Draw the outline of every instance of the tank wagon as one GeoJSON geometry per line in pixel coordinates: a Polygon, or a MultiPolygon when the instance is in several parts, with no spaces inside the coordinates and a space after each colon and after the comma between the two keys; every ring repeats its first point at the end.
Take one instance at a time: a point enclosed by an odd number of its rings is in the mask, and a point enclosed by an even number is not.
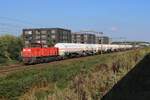
{"type": "Polygon", "coordinates": [[[72,43],[58,43],[53,46],[55,47],[37,47],[23,48],[22,52],[21,53],[23,60],[24,63],[27,64],[34,64],[38,63],[49,62],[53,60],[59,60],[67,58],[77,57],[84,56],[93,55],[101,53],[113,52],[118,51],[131,49],[134,46],[130,45],[125,45],[109,44],[88,44],[72,43]]]}

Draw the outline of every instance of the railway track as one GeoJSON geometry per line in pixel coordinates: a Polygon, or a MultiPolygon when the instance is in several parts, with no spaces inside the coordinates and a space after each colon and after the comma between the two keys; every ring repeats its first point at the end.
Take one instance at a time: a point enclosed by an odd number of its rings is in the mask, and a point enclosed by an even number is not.
{"type": "MultiPolygon", "coordinates": [[[[48,63],[44,63],[33,65],[28,65],[20,64],[9,66],[4,67],[0,68],[0,76],[4,76],[8,74],[13,72],[26,70],[33,69],[39,69],[46,68],[41,65],[48,64],[55,64],[59,62],[73,60],[78,60],[82,58],[93,57],[91,56],[85,56],[85,57],[71,58],[57,61],[53,61],[48,63]]],[[[122,50],[121,52],[123,52],[122,50]]],[[[125,50],[124,52],[126,52],[125,50]]]]}
{"type": "Polygon", "coordinates": [[[27,70],[34,69],[38,69],[47,68],[42,66],[42,65],[49,64],[57,64],[57,63],[65,61],[78,60],[82,58],[92,57],[90,56],[86,56],[84,57],[72,58],[60,60],[58,61],[53,61],[48,63],[44,63],[32,65],[28,65],[20,64],[9,66],[7,66],[0,68],[0,76],[4,76],[8,74],[13,72],[27,70]]]}
{"type": "MultiPolygon", "coordinates": [[[[39,69],[46,68],[41,65],[50,64],[55,64],[59,62],[73,60],[82,58],[80,57],[81,58],[76,58],[66,59],[58,61],[53,61],[48,63],[44,63],[32,65],[28,65],[20,64],[13,66],[6,66],[0,69],[0,76],[3,76],[13,72],[26,70],[33,69],[39,69]]],[[[86,57],[81,57],[84,58],[86,57]]],[[[87,57],[89,57],[88,55],[87,57]]]]}
{"type": "Polygon", "coordinates": [[[56,63],[58,61],[54,61],[56,62],[45,63],[33,65],[27,65],[19,64],[15,66],[11,66],[0,69],[0,76],[4,76],[10,74],[8,73],[13,73],[14,72],[26,70],[35,69],[39,69],[46,68],[41,65],[48,64],[56,63]]]}
{"type": "Polygon", "coordinates": [[[26,69],[24,68],[28,68],[28,67],[23,65],[17,64],[19,65],[5,67],[0,69],[0,75],[4,75],[8,73],[16,71],[26,69]]]}

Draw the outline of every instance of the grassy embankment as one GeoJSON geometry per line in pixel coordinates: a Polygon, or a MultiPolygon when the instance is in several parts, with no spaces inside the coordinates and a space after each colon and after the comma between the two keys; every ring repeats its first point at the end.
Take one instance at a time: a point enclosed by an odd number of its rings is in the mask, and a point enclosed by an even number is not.
{"type": "Polygon", "coordinates": [[[13,66],[13,65],[24,64],[20,61],[12,60],[11,61],[7,61],[4,63],[0,63],[0,69],[4,67],[13,66]]]}
{"type": "Polygon", "coordinates": [[[24,100],[48,100],[46,99],[53,100],[64,100],[68,99],[75,100],[87,99],[89,100],[101,98],[114,84],[130,70],[131,70],[142,57],[149,52],[150,52],[150,49],[146,48],[146,49],[124,52],[110,54],[100,55],[93,56],[84,58],[66,61],[59,62],[54,64],[45,64],[42,66],[47,68],[39,69],[35,69],[20,71],[21,72],[12,73],[6,76],[0,77],[0,99],[13,100],[19,99],[24,100]]]}

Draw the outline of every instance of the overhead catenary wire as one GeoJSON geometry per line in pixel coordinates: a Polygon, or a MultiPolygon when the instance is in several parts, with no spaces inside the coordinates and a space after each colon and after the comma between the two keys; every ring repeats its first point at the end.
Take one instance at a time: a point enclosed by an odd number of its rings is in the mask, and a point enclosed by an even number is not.
{"type": "Polygon", "coordinates": [[[1,23],[0,21],[0,27],[8,27],[19,28],[26,27],[23,25],[18,25],[10,23],[1,23]]]}
{"type": "Polygon", "coordinates": [[[7,21],[11,21],[23,24],[26,24],[28,26],[33,26],[37,24],[34,24],[34,23],[23,20],[18,19],[14,18],[4,17],[5,16],[0,16],[0,19],[7,20],[7,21]]]}
{"type": "Polygon", "coordinates": [[[29,28],[34,27],[38,24],[36,24],[26,21],[14,18],[4,17],[5,16],[0,16],[0,34],[9,33],[13,33],[17,34],[21,32],[23,28],[29,28]]]}

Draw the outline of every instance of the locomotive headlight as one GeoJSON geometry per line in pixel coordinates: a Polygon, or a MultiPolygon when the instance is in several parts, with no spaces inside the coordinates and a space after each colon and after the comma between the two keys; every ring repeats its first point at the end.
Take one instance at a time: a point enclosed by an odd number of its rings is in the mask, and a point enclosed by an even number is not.
{"type": "Polygon", "coordinates": [[[32,50],[30,49],[26,50],[30,52],[32,50]]]}
{"type": "Polygon", "coordinates": [[[24,53],[26,50],[27,49],[23,49],[24,53]]]}
{"type": "Polygon", "coordinates": [[[26,51],[30,52],[32,50],[30,49],[23,49],[24,53],[26,51]]]}

